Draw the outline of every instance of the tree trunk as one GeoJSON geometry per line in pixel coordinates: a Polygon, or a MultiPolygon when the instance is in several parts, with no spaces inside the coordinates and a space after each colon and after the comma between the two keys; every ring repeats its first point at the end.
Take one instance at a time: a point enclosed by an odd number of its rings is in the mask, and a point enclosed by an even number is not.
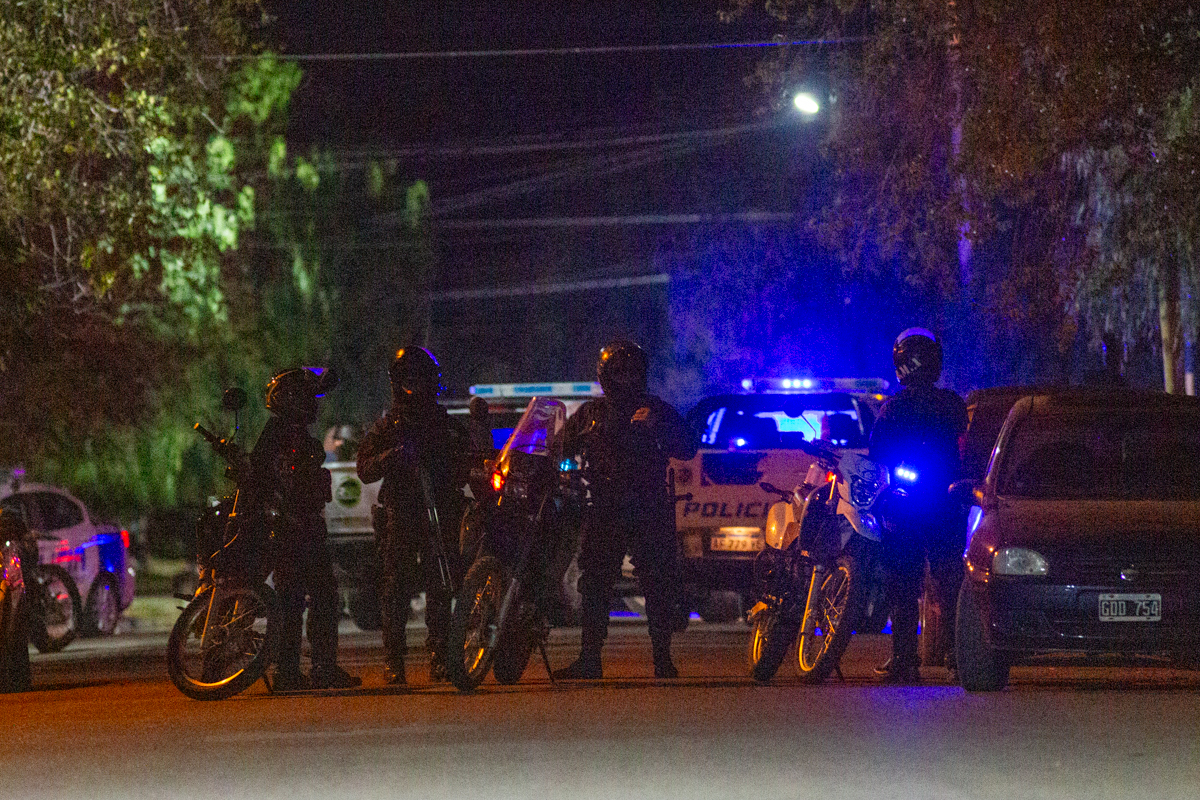
{"type": "Polygon", "coordinates": [[[1180,305],[1180,279],[1178,263],[1172,256],[1167,256],[1161,268],[1159,286],[1159,315],[1162,346],[1164,388],[1167,393],[1181,394],[1185,391],[1182,364],[1183,353],[1180,305]]]}

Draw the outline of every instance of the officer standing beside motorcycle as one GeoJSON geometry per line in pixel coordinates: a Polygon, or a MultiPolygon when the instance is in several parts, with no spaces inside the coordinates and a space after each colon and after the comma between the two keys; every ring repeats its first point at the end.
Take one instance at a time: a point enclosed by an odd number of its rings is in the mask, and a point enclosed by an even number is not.
{"type": "Polygon", "coordinates": [[[630,554],[645,598],[656,678],[678,677],[670,652],[680,588],[674,506],[666,478],[668,458],[690,459],[698,450],[693,435],[676,409],[647,391],[648,360],[642,348],[631,342],[617,339],[602,350],[596,371],[605,396],[585,402],[567,421],[563,439],[565,456],[581,456],[592,499],[585,511],[580,567],[581,619],[581,651],[575,663],[554,673],[555,679],[598,679],[602,676],[601,650],[606,638],[610,598],[626,552],[630,554]]]}
{"type": "Polygon", "coordinates": [[[961,512],[948,495],[948,487],[959,475],[959,441],[967,425],[966,405],[956,393],[934,386],[942,371],[943,349],[932,332],[921,328],[909,328],[896,338],[893,349],[894,366],[902,389],[884,404],[870,436],[870,458],[887,465],[893,471],[903,463],[918,476],[906,497],[892,501],[886,514],[887,524],[883,537],[883,558],[886,571],[886,593],[892,619],[892,658],[876,670],[887,683],[912,683],[920,680],[918,645],[919,595],[927,558],[943,614],[941,630],[944,652],[952,653],[955,599],[962,580],[962,555],[965,533],[961,512]]]}
{"type": "Polygon", "coordinates": [[[253,484],[261,502],[277,507],[282,519],[275,531],[274,580],[282,615],[275,688],[282,691],[353,688],[362,682],[337,666],[339,599],[331,556],[326,543],[327,531],[322,511],[332,498],[330,473],[322,467],[325,454],[321,441],[311,435],[307,427],[316,421],[320,397],[338,382],[331,370],[319,375],[311,369],[295,368],[277,373],[266,386],[265,405],[271,415],[250,456],[253,484]],[[302,673],[300,663],[306,597],[309,604],[307,634],[311,650],[312,669],[309,677],[302,673]]]}
{"type": "Polygon", "coordinates": [[[399,349],[389,368],[392,397],[391,408],[370,429],[359,446],[356,473],[365,484],[383,479],[373,517],[377,553],[381,570],[379,589],[388,684],[405,685],[406,625],[410,601],[420,590],[426,594],[425,617],[431,681],[445,681],[446,640],[449,626],[450,602],[460,575],[456,547],[447,547],[447,542],[456,543],[463,498],[461,487],[468,481],[470,446],[468,431],[449,416],[436,400],[441,390],[441,367],[429,351],[418,346],[399,349]]]}

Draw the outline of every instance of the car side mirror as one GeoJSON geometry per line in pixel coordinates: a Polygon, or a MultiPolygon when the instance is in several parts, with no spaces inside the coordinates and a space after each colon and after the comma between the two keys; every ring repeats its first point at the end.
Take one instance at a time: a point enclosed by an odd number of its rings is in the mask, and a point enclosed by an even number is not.
{"type": "Polygon", "coordinates": [[[965,507],[972,505],[977,503],[977,493],[981,487],[980,483],[972,479],[962,479],[951,484],[948,490],[950,497],[965,507]]]}

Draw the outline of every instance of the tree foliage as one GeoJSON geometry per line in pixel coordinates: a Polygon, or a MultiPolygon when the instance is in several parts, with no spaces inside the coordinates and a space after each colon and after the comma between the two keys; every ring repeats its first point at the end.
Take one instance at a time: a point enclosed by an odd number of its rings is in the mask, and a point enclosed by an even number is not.
{"type": "Polygon", "coordinates": [[[192,395],[193,380],[239,370],[238,326],[228,313],[227,287],[241,266],[231,256],[254,220],[257,187],[300,71],[269,58],[235,60],[252,52],[250,37],[259,19],[256,3],[245,0],[201,0],[187,3],[123,0],[100,4],[69,0],[52,4],[2,0],[4,26],[0,27],[0,278],[5,284],[0,322],[0,463],[26,463],[34,476],[66,482],[113,509],[174,498],[173,482],[190,441],[180,423],[216,402],[192,395]]]}
{"type": "MultiPolygon", "coordinates": [[[[1116,0],[1060,0],[1032,5],[1002,0],[773,0],[765,5],[791,39],[823,38],[836,44],[787,53],[760,72],[765,86],[777,93],[805,77],[826,80],[833,105],[828,151],[838,168],[838,195],[819,223],[852,272],[888,269],[945,297],[949,324],[957,308],[1002,328],[1019,316],[1040,324],[1061,347],[1068,347],[1077,320],[1099,337],[1109,330],[1133,340],[1157,332],[1163,293],[1179,273],[1190,277],[1197,230],[1196,122],[1192,97],[1200,63],[1200,32],[1194,4],[1181,0],[1150,4],[1116,0]],[[1021,287],[1037,287],[1032,298],[1021,287]]],[[[758,0],[733,0],[728,14],[764,7],[758,0]]]]}

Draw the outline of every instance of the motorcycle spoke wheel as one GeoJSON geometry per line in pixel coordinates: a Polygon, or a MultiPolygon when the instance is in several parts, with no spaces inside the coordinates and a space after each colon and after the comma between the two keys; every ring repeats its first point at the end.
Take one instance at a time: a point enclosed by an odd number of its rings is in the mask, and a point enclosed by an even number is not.
{"type": "Polygon", "coordinates": [[[263,587],[221,587],[214,600],[212,588],[205,590],[190,602],[174,626],[168,644],[168,670],[175,685],[186,695],[195,699],[222,699],[238,693],[253,684],[264,672],[268,662],[274,633],[274,601],[263,587]]]}
{"type": "Polygon", "coordinates": [[[477,559],[464,579],[462,588],[455,600],[451,618],[447,650],[447,676],[460,691],[472,691],[482,682],[491,666],[494,653],[495,628],[502,599],[508,584],[507,571],[499,561],[491,556],[477,559]]]}
{"type": "Polygon", "coordinates": [[[850,575],[845,565],[840,565],[825,578],[819,593],[815,630],[810,633],[801,633],[797,653],[797,670],[799,675],[805,676],[814,672],[827,654],[836,634],[840,628],[850,597],[850,575]]]}

